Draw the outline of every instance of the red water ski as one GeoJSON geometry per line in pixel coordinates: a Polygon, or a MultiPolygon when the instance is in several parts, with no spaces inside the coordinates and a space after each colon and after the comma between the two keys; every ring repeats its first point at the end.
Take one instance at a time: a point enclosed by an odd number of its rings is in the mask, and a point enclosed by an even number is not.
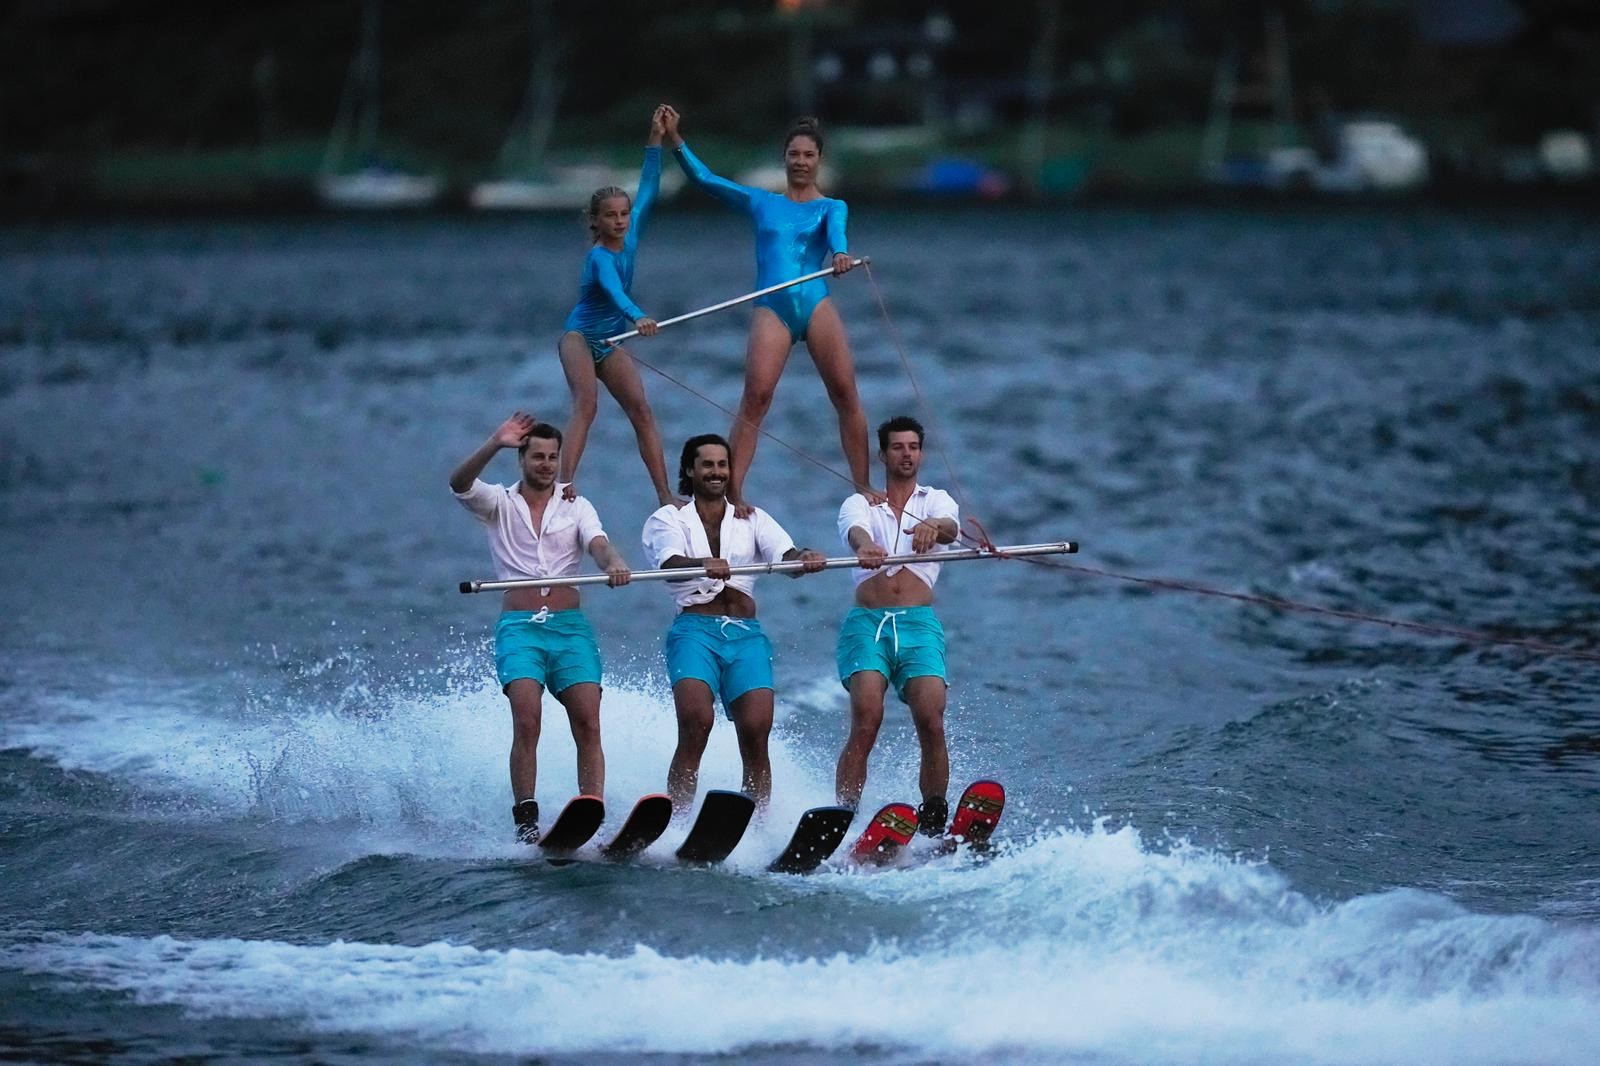
{"type": "Polygon", "coordinates": [[[985,779],[974,782],[965,791],[958,802],[945,838],[949,851],[964,843],[974,851],[987,851],[990,838],[1000,819],[1005,805],[1005,789],[999,782],[985,779]]]}
{"type": "Polygon", "coordinates": [[[900,850],[911,841],[917,829],[918,821],[915,808],[906,803],[891,803],[880,809],[873,817],[861,835],[851,847],[849,857],[854,862],[867,865],[884,865],[892,861],[900,850]]]}

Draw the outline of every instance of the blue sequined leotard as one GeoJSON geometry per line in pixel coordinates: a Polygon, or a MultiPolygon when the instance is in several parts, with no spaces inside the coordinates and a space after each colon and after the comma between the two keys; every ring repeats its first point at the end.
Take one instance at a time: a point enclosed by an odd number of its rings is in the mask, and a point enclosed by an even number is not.
{"type": "Polygon", "coordinates": [[[636,251],[658,191],[661,163],[660,147],[646,147],[637,194],[632,207],[630,224],[620,251],[612,251],[598,244],[587,253],[579,288],[579,300],[566,319],[563,329],[580,333],[586,341],[597,364],[615,349],[604,340],[632,329],[636,320],[646,315],[628,295],[633,281],[636,251]]]}
{"type": "MultiPolygon", "coordinates": [[[[846,233],[847,207],[843,200],[824,197],[799,203],[783,195],[735,183],[712,173],[684,143],[674,151],[689,180],[722,202],[748,213],[756,228],[757,289],[767,287],[825,268],[831,255],[848,251],[846,233]]],[[[803,340],[814,309],[828,294],[826,280],[818,279],[760,297],[755,304],[771,309],[788,328],[793,341],[803,340]]]]}

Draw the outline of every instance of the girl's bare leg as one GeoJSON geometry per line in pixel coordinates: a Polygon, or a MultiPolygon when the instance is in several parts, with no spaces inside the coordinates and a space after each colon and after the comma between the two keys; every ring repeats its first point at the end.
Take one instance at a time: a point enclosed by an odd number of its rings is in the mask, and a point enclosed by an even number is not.
{"type": "Polygon", "coordinates": [[[622,409],[634,428],[640,454],[648,472],[660,505],[682,503],[671,490],[667,475],[662,439],[635,362],[626,349],[620,347],[596,365],[595,372],[622,409]]]}
{"type": "Polygon", "coordinates": [[[580,333],[569,331],[561,337],[558,349],[560,359],[572,399],[572,409],[564,435],[558,478],[561,482],[573,482],[586,445],[588,433],[596,414],[597,402],[596,367],[588,345],[580,333]]]}

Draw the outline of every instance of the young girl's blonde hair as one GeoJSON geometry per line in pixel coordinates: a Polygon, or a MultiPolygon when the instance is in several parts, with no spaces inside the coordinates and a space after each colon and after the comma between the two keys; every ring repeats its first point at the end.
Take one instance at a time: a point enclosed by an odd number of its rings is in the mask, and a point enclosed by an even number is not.
{"type": "Polygon", "coordinates": [[[600,206],[605,200],[619,196],[629,201],[630,209],[632,200],[627,190],[614,185],[610,185],[597,189],[591,196],[586,216],[586,222],[590,231],[592,240],[598,240],[598,229],[596,220],[600,206]]]}

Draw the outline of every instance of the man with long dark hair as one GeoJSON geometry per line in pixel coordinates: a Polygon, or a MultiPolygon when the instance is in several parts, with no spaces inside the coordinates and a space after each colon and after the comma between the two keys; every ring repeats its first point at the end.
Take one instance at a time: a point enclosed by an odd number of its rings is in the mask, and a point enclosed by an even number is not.
{"type": "Polygon", "coordinates": [[[798,547],[778,523],[758,507],[746,518],[737,518],[728,498],[732,467],[731,448],[722,436],[708,434],[689,438],[681,454],[679,493],[692,497],[687,506],[664,505],[648,518],[643,535],[646,552],[659,568],[702,567],[706,575],[669,584],[679,611],[665,639],[665,653],[678,721],[678,740],[667,778],[675,812],[689,808],[697,791],[699,766],[715,717],[715,699],[721,697],[725,715],[735,724],[743,766],[743,790],[764,809],[772,788],[768,744],[775,702],[770,644],[757,619],[753,575],[731,575],[731,567],[781,560],[802,560],[804,574],[823,569],[823,554],[798,547]]]}

